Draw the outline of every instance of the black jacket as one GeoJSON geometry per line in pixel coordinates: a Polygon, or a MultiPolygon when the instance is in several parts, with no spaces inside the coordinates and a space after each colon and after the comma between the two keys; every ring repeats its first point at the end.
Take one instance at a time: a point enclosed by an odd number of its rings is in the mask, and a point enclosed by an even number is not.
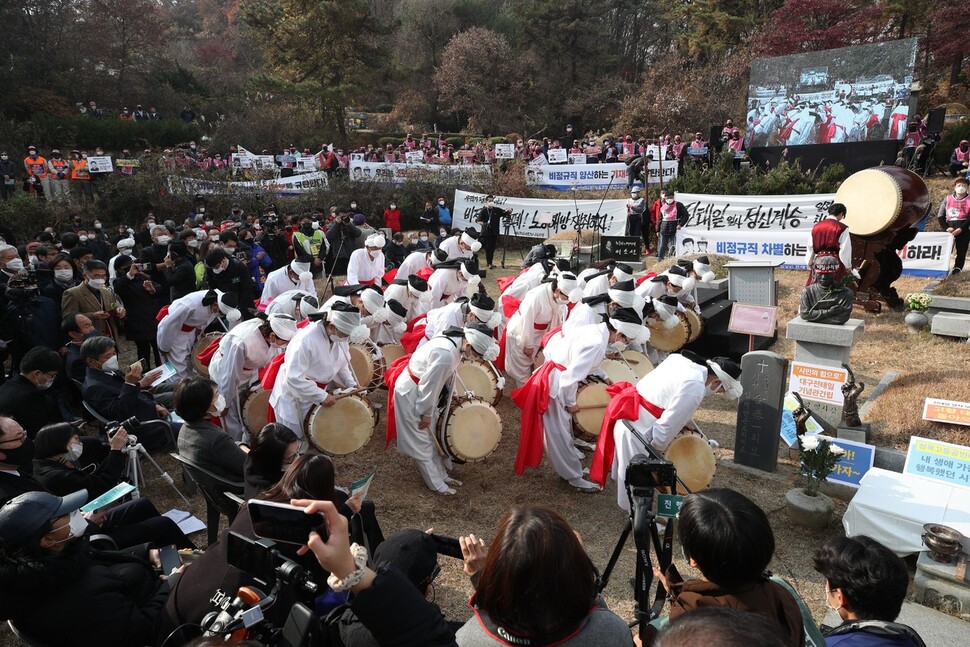
{"type": "Polygon", "coordinates": [[[28,475],[21,473],[18,475],[8,472],[0,471],[0,507],[12,499],[28,492],[45,491],[44,487],[35,479],[28,475]]]}
{"type": "Polygon", "coordinates": [[[184,423],[178,436],[177,442],[179,454],[196,464],[224,478],[234,481],[242,481],[246,454],[233,440],[228,433],[207,420],[184,423]]]}
{"type": "Polygon", "coordinates": [[[209,289],[216,289],[233,294],[238,298],[238,307],[245,320],[251,317],[249,310],[255,307],[255,290],[252,277],[247,267],[235,259],[230,259],[228,268],[216,275],[208,266],[205,271],[205,287],[209,289]]]}
{"type": "Polygon", "coordinates": [[[58,554],[49,553],[39,557],[23,557],[0,553],[0,618],[12,619],[18,630],[41,643],[51,645],[137,647],[154,643],[158,618],[170,591],[170,581],[159,581],[146,558],[148,545],[142,545],[125,552],[94,551],[83,540],[58,554]]]}
{"type": "Polygon", "coordinates": [[[197,290],[196,283],[195,263],[188,258],[183,257],[178,259],[173,267],[165,270],[170,289],[170,300],[173,302],[177,299],[197,290]]]}
{"type": "Polygon", "coordinates": [[[327,231],[326,236],[330,249],[330,256],[333,258],[349,258],[352,253],[356,248],[356,241],[361,235],[361,230],[356,226],[349,224],[343,224],[338,221],[333,223],[327,231]]]}
{"type": "MultiPolygon", "coordinates": [[[[0,176],[8,176],[11,178],[16,179],[18,175],[18,168],[13,160],[7,159],[9,160],[0,160],[0,176]]],[[[2,181],[3,177],[0,177],[0,181],[2,181]]]]}
{"type": "Polygon", "coordinates": [[[49,492],[58,496],[65,496],[81,489],[87,489],[89,501],[109,490],[120,482],[126,463],[125,455],[120,451],[110,451],[94,472],[70,467],[59,461],[51,459],[34,459],[34,478],[49,492]]]}
{"type": "MultiPolygon", "coordinates": [[[[164,296],[167,300],[169,285],[165,269],[157,269],[157,265],[162,264],[168,252],[168,245],[159,245],[153,243],[143,248],[139,257],[139,262],[147,266],[143,269],[151,278],[156,283],[162,286],[161,292],[164,296]]],[[[165,303],[169,303],[166,299],[165,303]]]]}
{"type": "Polygon", "coordinates": [[[501,224],[503,219],[511,214],[509,210],[502,209],[496,206],[486,207],[479,210],[476,216],[476,222],[480,223],[483,234],[488,237],[497,237],[500,232],[501,224]]]}
{"type": "Polygon", "coordinates": [[[63,421],[59,409],[51,396],[51,391],[41,391],[24,377],[18,374],[0,385],[0,411],[7,413],[17,420],[32,439],[44,425],[63,421]]]}
{"type": "Polygon", "coordinates": [[[159,419],[155,401],[143,392],[137,384],[129,384],[125,382],[123,376],[117,373],[109,373],[87,367],[81,395],[99,414],[111,421],[120,421],[134,415],[140,421],[155,420],[159,419]]]}
{"type": "Polygon", "coordinates": [[[166,303],[163,287],[158,284],[154,283],[155,291],[154,295],[147,291],[144,286],[145,275],[137,275],[134,280],[130,279],[127,274],[119,274],[114,282],[114,290],[125,305],[126,313],[123,324],[126,337],[132,341],[154,340],[157,335],[157,313],[166,303]]]}

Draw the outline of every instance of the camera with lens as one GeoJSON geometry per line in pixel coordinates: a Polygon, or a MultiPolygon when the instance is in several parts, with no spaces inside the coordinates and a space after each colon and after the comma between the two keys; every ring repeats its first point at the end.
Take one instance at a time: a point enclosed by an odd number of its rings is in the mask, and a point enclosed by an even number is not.
{"type": "Polygon", "coordinates": [[[23,301],[39,295],[38,276],[38,271],[32,268],[30,268],[10,278],[7,283],[5,297],[13,301],[23,301]]]}
{"type": "Polygon", "coordinates": [[[672,488],[676,486],[676,472],[673,464],[661,457],[653,455],[649,456],[642,454],[638,454],[633,457],[628,465],[625,476],[626,484],[632,488],[652,488],[663,487],[672,488]]]}
{"type": "Polygon", "coordinates": [[[121,421],[113,421],[108,423],[106,427],[106,431],[109,438],[113,437],[121,427],[124,427],[128,435],[127,445],[133,445],[137,443],[137,438],[133,435],[140,429],[140,423],[135,416],[133,416],[121,421]]]}
{"type": "Polygon", "coordinates": [[[260,219],[260,223],[264,230],[268,232],[276,229],[279,225],[279,217],[275,215],[266,217],[266,215],[260,219]]]}

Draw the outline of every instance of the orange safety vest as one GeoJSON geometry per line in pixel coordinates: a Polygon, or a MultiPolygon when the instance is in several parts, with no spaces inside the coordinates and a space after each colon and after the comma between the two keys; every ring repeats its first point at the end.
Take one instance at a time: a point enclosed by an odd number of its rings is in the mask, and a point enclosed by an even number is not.
{"type": "Polygon", "coordinates": [[[90,174],[87,168],[87,160],[83,159],[79,160],[71,160],[71,180],[90,180],[90,174]]]}
{"type": "Polygon", "coordinates": [[[40,156],[32,160],[29,156],[24,159],[24,163],[29,175],[34,176],[39,179],[44,179],[48,177],[46,159],[40,156]]]}
{"type": "Polygon", "coordinates": [[[60,159],[61,160],[53,159],[49,163],[53,168],[54,179],[66,179],[67,177],[66,172],[67,168],[67,164],[66,160],[60,159]]]}

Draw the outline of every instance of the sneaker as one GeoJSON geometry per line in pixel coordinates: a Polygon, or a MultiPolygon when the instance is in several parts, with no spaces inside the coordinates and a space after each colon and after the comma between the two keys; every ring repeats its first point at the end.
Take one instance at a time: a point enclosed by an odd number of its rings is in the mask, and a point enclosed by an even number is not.
{"type": "Polygon", "coordinates": [[[457,493],[456,489],[450,488],[446,488],[445,490],[436,492],[439,493],[437,494],[449,496],[450,495],[456,495],[457,493]]]}
{"type": "Polygon", "coordinates": [[[576,455],[579,460],[584,460],[585,458],[585,454],[578,449],[574,448],[576,455]]]}
{"type": "Polygon", "coordinates": [[[444,480],[446,484],[451,485],[458,487],[463,485],[463,482],[459,480],[450,477],[446,477],[444,480]]]}
{"type": "Polygon", "coordinates": [[[583,440],[576,437],[573,442],[574,446],[584,449],[591,450],[596,450],[596,445],[583,440]]]}
{"type": "Polygon", "coordinates": [[[488,269],[495,269],[496,267],[495,265],[491,264],[489,264],[488,267],[488,269]]]}
{"type": "Polygon", "coordinates": [[[580,477],[568,480],[569,485],[575,489],[583,493],[596,493],[600,491],[599,486],[580,477]]]}

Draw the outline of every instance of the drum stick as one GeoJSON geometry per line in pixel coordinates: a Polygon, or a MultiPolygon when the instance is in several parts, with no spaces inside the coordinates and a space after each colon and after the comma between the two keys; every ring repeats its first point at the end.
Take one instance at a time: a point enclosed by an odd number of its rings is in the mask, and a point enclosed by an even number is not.
{"type": "Polygon", "coordinates": [[[471,393],[464,383],[461,377],[460,378],[460,374],[456,369],[455,376],[458,382],[462,388],[464,392],[466,397],[469,397],[468,394],[471,393]]]}
{"type": "Polygon", "coordinates": [[[596,409],[602,409],[605,411],[607,404],[597,405],[586,405],[578,406],[576,411],[582,411],[596,409]]]}
{"type": "Polygon", "coordinates": [[[360,388],[355,390],[338,395],[329,396],[335,401],[352,395],[367,394],[367,388],[360,388]]]}

